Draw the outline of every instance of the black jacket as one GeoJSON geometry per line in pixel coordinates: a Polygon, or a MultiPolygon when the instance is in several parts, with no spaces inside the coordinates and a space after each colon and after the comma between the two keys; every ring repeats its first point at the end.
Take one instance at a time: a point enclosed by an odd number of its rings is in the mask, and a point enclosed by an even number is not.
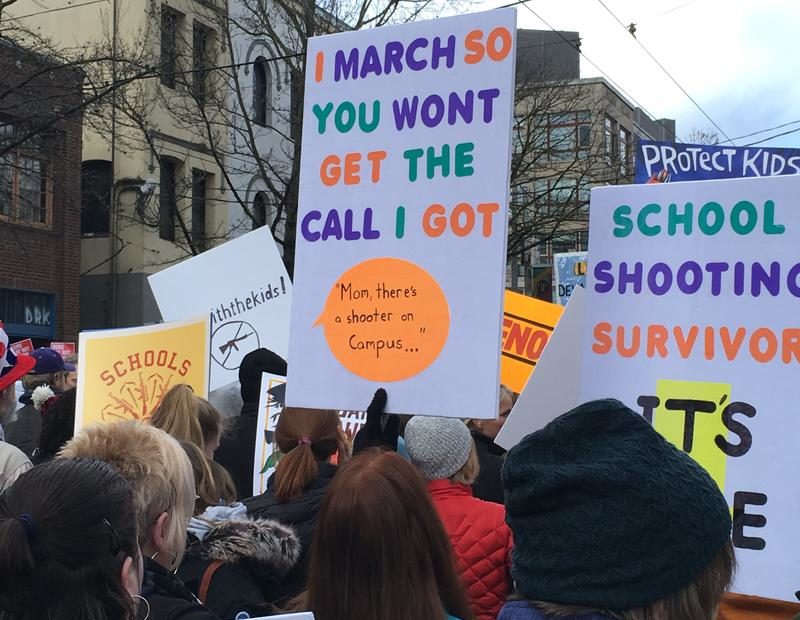
{"type": "Polygon", "coordinates": [[[214,459],[230,473],[236,487],[238,499],[251,497],[253,492],[253,474],[255,455],[255,440],[257,431],[258,411],[258,403],[244,403],[240,416],[230,419],[227,423],[227,428],[221,439],[219,447],[215,453],[214,459]]]}
{"type": "Polygon", "coordinates": [[[150,558],[145,558],[145,573],[142,591],[142,595],[149,605],[149,620],[220,620],[218,616],[210,610],[199,603],[190,590],[174,575],[150,558]]]}
{"type": "Polygon", "coordinates": [[[298,563],[287,578],[286,589],[290,597],[301,593],[305,588],[307,580],[306,573],[310,549],[313,539],[321,502],[336,472],[336,466],[326,463],[320,463],[318,477],[308,485],[301,496],[286,502],[281,502],[274,497],[274,475],[267,481],[267,492],[244,501],[250,517],[273,519],[294,529],[301,542],[301,551],[298,563]]]}
{"type": "Polygon", "coordinates": [[[8,424],[4,427],[6,440],[10,444],[18,448],[30,458],[38,447],[42,426],[42,417],[40,412],[34,407],[29,393],[27,393],[19,400],[26,405],[16,412],[17,417],[15,421],[8,424]]]}
{"type": "Polygon", "coordinates": [[[475,442],[480,467],[480,471],[477,480],[472,486],[473,494],[476,498],[486,501],[503,504],[504,498],[501,474],[504,461],[505,450],[496,444],[491,439],[476,431],[472,431],[472,435],[475,442]]]}
{"type": "Polygon", "coordinates": [[[199,595],[203,577],[213,562],[218,561],[224,563],[213,573],[204,604],[221,618],[235,618],[238,613],[245,612],[252,617],[271,615],[275,611],[272,605],[287,598],[284,588],[285,577],[295,565],[300,555],[300,541],[291,528],[269,520],[230,519],[216,524],[201,541],[190,535],[191,542],[178,573],[183,582],[195,595],[199,595]]]}

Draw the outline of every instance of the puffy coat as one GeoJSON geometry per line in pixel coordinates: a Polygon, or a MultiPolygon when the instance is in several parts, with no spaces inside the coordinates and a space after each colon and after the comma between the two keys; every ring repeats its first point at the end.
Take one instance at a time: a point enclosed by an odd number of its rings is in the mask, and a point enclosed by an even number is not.
{"type": "Polygon", "coordinates": [[[201,533],[190,525],[190,544],[177,575],[195,596],[202,596],[202,602],[221,618],[234,618],[243,611],[251,617],[271,615],[274,610],[272,605],[285,597],[283,581],[300,556],[300,541],[291,529],[274,521],[259,519],[234,518],[210,523],[210,529],[201,533]],[[200,592],[206,579],[205,592],[200,592]]]}
{"type": "Polygon", "coordinates": [[[454,483],[448,480],[439,480],[428,483],[428,488],[430,495],[448,534],[455,553],[459,575],[467,591],[472,609],[478,620],[495,620],[512,589],[511,568],[511,554],[513,546],[512,534],[505,522],[505,509],[502,505],[475,499],[469,486],[454,483]]]}
{"type": "Polygon", "coordinates": [[[142,588],[142,595],[147,602],[148,620],[219,620],[218,616],[200,603],[192,592],[181,582],[179,578],[149,558],[145,557],[144,562],[145,573],[142,588]]]}

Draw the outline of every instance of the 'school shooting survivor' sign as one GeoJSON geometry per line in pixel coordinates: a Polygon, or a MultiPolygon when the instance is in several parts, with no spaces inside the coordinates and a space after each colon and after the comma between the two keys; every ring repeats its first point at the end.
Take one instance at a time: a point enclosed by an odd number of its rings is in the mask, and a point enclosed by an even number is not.
{"type": "Polygon", "coordinates": [[[316,38],[309,41],[289,373],[287,405],[357,410],[369,402],[376,387],[385,384],[390,394],[389,409],[396,412],[487,418],[496,416],[499,367],[497,352],[502,314],[511,124],[513,106],[516,20],[514,10],[499,10],[453,18],[316,38]]]}
{"type": "Polygon", "coordinates": [[[800,208],[800,177],[784,177],[593,189],[590,228],[590,263],[583,352],[582,399],[615,396],[636,408],[668,439],[688,452],[710,472],[723,491],[734,514],[733,536],[739,567],[735,591],[794,601],[800,569],[800,530],[797,526],[800,502],[793,473],[800,469],[800,419],[795,408],[800,355],[800,328],[797,309],[800,296],[800,208]]]}

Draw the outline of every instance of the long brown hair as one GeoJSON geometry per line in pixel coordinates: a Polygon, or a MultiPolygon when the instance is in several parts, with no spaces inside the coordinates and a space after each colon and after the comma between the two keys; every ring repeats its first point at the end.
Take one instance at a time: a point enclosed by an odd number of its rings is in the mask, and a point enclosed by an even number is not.
{"type": "Polygon", "coordinates": [[[198,400],[191,387],[185,384],[178,384],[165,393],[161,401],[154,410],[149,421],[151,425],[166,432],[179,441],[188,441],[203,449],[205,444],[202,430],[199,419],[199,407],[198,400]]]}
{"type": "Polygon", "coordinates": [[[465,592],[457,574],[450,542],[426,489],[425,483],[412,465],[395,453],[368,451],[358,455],[339,470],[322,503],[310,558],[308,589],[303,601],[305,608],[313,611],[317,620],[349,620],[353,618],[380,618],[384,620],[443,620],[448,613],[464,620],[474,619],[465,592]]]}
{"type": "Polygon", "coordinates": [[[338,430],[341,422],[338,413],[331,410],[320,410],[300,408],[286,408],[282,413],[276,427],[275,438],[280,452],[285,455],[278,463],[275,474],[275,495],[279,501],[287,501],[302,494],[303,489],[318,476],[318,462],[328,460],[338,447],[338,430]]]}
{"type": "Polygon", "coordinates": [[[216,506],[221,504],[230,505],[236,501],[236,491],[230,476],[224,468],[213,461],[209,461],[201,449],[191,442],[181,441],[181,446],[188,456],[191,463],[195,481],[196,495],[194,514],[196,516],[203,513],[210,506],[216,506]]]}

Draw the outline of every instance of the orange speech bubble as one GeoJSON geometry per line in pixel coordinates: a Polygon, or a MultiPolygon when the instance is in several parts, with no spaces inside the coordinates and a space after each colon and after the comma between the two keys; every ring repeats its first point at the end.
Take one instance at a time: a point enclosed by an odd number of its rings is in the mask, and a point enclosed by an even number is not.
{"type": "Polygon", "coordinates": [[[404,380],[419,374],[434,362],[441,352],[448,338],[450,323],[450,312],[446,297],[438,283],[427,271],[408,261],[394,258],[377,258],[365,261],[351,268],[339,278],[330,291],[323,312],[314,324],[324,326],[326,340],[331,351],[339,362],[352,373],[371,381],[391,382],[404,380]]]}

